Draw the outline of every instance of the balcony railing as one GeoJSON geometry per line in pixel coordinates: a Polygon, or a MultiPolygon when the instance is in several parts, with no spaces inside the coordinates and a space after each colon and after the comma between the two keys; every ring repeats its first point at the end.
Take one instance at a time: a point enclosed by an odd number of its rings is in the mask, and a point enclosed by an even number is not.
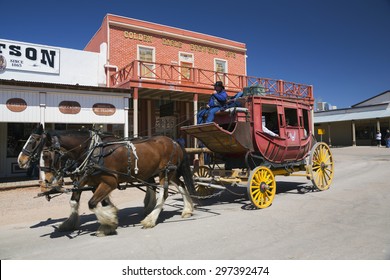
{"type": "Polygon", "coordinates": [[[143,81],[142,86],[147,87],[147,82],[158,83],[181,86],[185,85],[187,89],[192,87],[195,94],[199,88],[205,88],[209,89],[216,81],[223,81],[227,91],[234,92],[242,91],[244,87],[251,86],[262,86],[267,94],[286,97],[313,100],[312,86],[279,80],[274,79],[262,78],[218,72],[196,68],[185,67],[177,65],[146,62],[135,60],[110,76],[111,87],[120,87],[124,84],[130,82],[138,82],[143,81]]]}

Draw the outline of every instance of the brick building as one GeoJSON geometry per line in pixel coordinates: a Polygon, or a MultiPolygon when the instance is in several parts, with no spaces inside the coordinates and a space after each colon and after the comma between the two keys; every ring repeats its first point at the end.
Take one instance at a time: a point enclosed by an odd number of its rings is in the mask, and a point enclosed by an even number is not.
{"type": "Polygon", "coordinates": [[[108,87],[123,88],[128,89],[132,96],[129,115],[130,133],[136,136],[148,136],[156,134],[163,134],[173,137],[177,136],[179,124],[193,122],[199,106],[206,102],[213,90],[212,84],[219,80],[224,82],[227,92],[232,95],[246,86],[246,48],[245,44],[222,38],[149,22],[108,14],[104,19],[101,26],[86,46],[84,51],[99,52],[102,44],[107,44],[107,51],[105,67],[108,87]]]}

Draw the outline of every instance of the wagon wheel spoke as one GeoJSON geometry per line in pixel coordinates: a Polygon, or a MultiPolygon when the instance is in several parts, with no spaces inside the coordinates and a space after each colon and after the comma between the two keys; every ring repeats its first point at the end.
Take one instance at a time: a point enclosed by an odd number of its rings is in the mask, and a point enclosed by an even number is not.
{"type": "Polygon", "coordinates": [[[276,192],[276,182],[273,174],[271,170],[263,166],[261,166],[254,169],[251,173],[248,179],[248,188],[247,186],[248,195],[253,205],[259,208],[266,208],[271,205],[276,192]]]}
{"type": "MultiPolygon", "coordinates": [[[[200,185],[195,182],[194,184],[195,188],[196,195],[200,197],[205,197],[210,195],[214,193],[216,189],[205,186],[200,185]]],[[[199,166],[199,167],[198,171],[194,173],[194,177],[203,178],[211,178],[211,174],[210,169],[206,166],[199,166]]]]}
{"type": "Polygon", "coordinates": [[[321,190],[325,190],[329,188],[334,176],[334,170],[333,157],[329,147],[327,144],[320,142],[314,145],[311,151],[309,158],[310,172],[310,176],[313,184],[317,189],[321,190]]]}

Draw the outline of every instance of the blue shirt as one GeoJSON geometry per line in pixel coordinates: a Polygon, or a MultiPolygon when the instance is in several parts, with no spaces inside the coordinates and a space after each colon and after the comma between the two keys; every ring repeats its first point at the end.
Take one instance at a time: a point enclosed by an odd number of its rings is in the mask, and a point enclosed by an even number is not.
{"type": "Polygon", "coordinates": [[[209,107],[220,107],[224,106],[227,100],[227,94],[225,90],[220,91],[222,92],[217,92],[212,95],[208,103],[209,107]]]}

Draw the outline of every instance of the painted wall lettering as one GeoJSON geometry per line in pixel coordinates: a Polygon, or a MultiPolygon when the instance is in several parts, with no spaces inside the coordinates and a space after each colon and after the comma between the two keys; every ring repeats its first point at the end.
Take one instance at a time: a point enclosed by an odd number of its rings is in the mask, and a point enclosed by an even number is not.
{"type": "Polygon", "coordinates": [[[97,115],[102,116],[110,116],[116,113],[116,108],[114,105],[106,103],[95,103],[92,108],[94,113],[97,115]]]}
{"type": "Polygon", "coordinates": [[[153,38],[152,36],[139,33],[132,32],[128,31],[124,31],[124,37],[128,39],[138,40],[140,41],[147,42],[151,43],[153,38]]]}
{"type": "Polygon", "coordinates": [[[162,39],[162,44],[168,46],[176,47],[178,48],[182,48],[183,43],[179,41],[163,38],[162,39]]]}
{"type": "Polygon", "coordinates": [[[78,114],[81,110],[81,105],[76,101],[62,101],[58,106],[60,112],[64,114],[78,114]]]}
{"type": "Polygon", "coordinates": [[[60,58],[60,50],[53,48],[48,48],[43,46],[29,45],[15,42],[11,43],[4,41],[0,41],[0,54],[3,55],[8,63],[6,69],[18,70],[23,71],[28,71],[59,74],[60,64],[59,66],[60,58]]]}
{"type": "Polygon", "coordinates": [[[206,52],[204,53],[214,54],[218,54],[218,49],[210,47],[202,46],[203,45],[190,44],[191,51],[206,52]]]}
{"type": "Polygon", "coordinates": [[[235,53],[230,51],[226,51],[225,56],[229,58],[234,58],[235,59],[236,58],[236,54],[235,53]]]}
{"type": "Polygon", "coordinates": [[[20,112],[24,111],[27,107],[27,104],[25,100],[20,98],[10,98],[12,99],[8,99],[6,103],[6,106],[10,111],[15,112],[20,112]]]}

